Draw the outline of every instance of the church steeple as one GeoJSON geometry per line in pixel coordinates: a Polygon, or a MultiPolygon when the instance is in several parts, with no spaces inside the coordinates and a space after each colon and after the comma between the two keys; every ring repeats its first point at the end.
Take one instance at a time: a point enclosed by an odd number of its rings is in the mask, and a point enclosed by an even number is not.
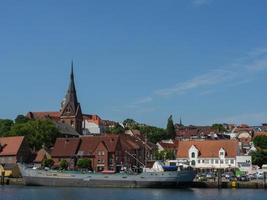
{"type": "Polygon", "coordinates": [[[69,87],[67,92],[66,97],[65,105],[70,104],[74,111],[76,110],[79,103],[78,102],[76,90],[75,86],[74,75],[73,64],[73,60],[71,64],[71,69],[70,80],[69,87]]]}
{"type": "Polygon", "coordinates": [[[72,60],[71,67],[70,80],[68,90],[63,103],[62,105],[61,114],[61,121],[70,125],[75,128],[78,133],[81,133],[82,131],[82,113],[80,105],[78,101],[75,85],[74,75],[73,62],[72,60]]]}

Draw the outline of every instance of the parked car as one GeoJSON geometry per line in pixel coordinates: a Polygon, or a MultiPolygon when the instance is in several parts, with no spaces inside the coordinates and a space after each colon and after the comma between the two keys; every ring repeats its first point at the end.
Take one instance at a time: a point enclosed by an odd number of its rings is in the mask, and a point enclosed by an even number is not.
{"type": "Polygon", "coordinates": [[[264,172],[260,171],[259,170],[256,174],[257,179],[263,179],[264,177],[264,172]]]}
{"type": "Polygon", "coordinates": [[[214,179],[216,177],[214,173],[210,172],[206,174],[206,178],[210,179],[214,179]]]}
{"type": "Polygon", "coordinates": [[[244,175],[241,176],[237,179],[240,181],[249,181],[249,180],[248,176],[244,175]]]}
{"type": "Polygon", "coordinates": [[[222,174],[222,177],[224,177],[229,180],[231,177],[234,177],[234,173],[232,172],[226,172],[222,174]]]}
{"type": "Polygon", "coordinates": [[[257,178],[256,173],[252,174],[249,174],[247,175],[249,179],[249,180],[253,180],[257,178]]]}

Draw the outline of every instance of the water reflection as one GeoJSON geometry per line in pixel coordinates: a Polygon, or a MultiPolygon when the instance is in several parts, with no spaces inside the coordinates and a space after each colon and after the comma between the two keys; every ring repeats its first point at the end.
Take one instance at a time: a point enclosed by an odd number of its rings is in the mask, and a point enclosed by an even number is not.
{"type": "Polygon", "coordinates": [[[63,188],[41,187],[19,187],[5,186],[0,188],[0,200],[29,200],[33,199],[42,200],[84,200],[82,199],[91,200],[162,200],[160,199],[169,200],[211,200],[220,200],[229,199],[234,200],[238,199],[247,200],[255,199],[260,200],[267,200],[267,190],[258,190],[238,189],[240,190],[224,189],[220,190],[216,189],[120,189],[98,188],[63,188]]]}

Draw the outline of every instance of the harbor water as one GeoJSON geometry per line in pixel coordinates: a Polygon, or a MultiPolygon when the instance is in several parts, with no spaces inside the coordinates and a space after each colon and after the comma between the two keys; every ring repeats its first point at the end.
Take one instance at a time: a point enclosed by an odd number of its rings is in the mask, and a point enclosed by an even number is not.
{"type": "Polygon", "coordinates": [[[224,200],[228,199],[235,200],[252,200],[250,199],[259,200],[267,200],[267,190],[261,189],[195,189],[197,188],[189,189],[136,189],[92,188],[63,188],[41,187],[10,186],[0,186],[0,200],[29,200],[33,199],[42,200],[107,200],[176,200],[224,200]]]}

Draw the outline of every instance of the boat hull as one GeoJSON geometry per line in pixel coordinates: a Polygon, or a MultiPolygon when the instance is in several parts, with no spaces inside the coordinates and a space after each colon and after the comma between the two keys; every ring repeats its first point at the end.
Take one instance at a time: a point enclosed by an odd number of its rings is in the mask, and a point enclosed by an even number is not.
{"type": "Polygon", "coordinates": [[[29,169],[23,171],[22,174],[25,184],[25,185],[38,186],[64,187],[111,187],[144,188],[165,188],[184,187],[188,187],[192,182],[195,176],[194,171],[169,172],[165,172],[143,173],[138,175],[116,174],[107,175],[101,174],[73,174],[69,173],[69,174],[57,172],[53,172],[38,170],[33,170],[29,169]]]}

